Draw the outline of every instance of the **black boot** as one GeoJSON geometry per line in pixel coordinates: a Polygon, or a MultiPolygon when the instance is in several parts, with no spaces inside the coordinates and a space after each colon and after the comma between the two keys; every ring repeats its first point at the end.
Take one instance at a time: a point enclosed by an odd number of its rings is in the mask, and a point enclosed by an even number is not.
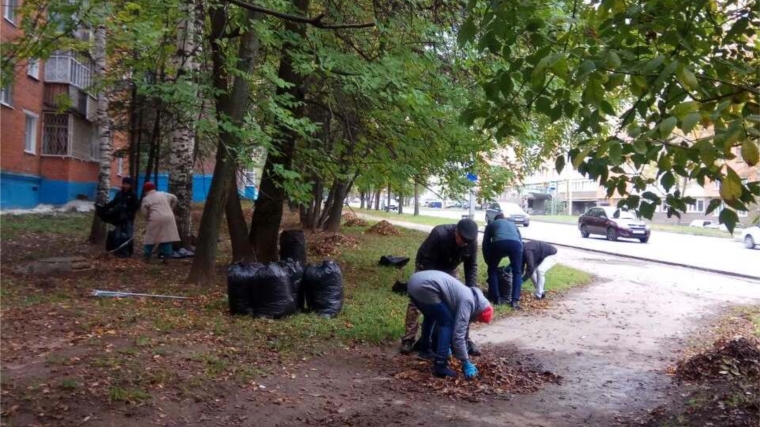
{"type": "Polygon", "coordinates": [[[402,341],[400,349],[400,353],[406,355],[412,353],[414,344],[412,341],[402,341]]]}
{"type": "Polygon", "coordinates": [[[522,310],[522,309],[519,304],[519,301],[512,301],[510,305],[513,310],[522,310]]]}
{"type": "Polygon", "coordinates": [[[449,377],[453,378],[457,378],[457,373],[448,367],[448,360],[444,359],[436,358],[434,364],[433,373],[436,377],[443,378],[449,377]]]}
{"type": "Polygon", "coordinates": [[[468,355],[475,356],[479,356],[482,354],[481,352],[475,345],[471,340],[467,340],[466,345],[467,343],[467,347],[468,355]]]}

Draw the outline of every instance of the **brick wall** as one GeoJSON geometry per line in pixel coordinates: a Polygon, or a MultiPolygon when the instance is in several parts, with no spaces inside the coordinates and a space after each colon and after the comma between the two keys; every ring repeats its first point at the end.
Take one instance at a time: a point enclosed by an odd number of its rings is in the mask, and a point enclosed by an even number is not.
{"type": "MultiPolygon", "coordinates": [[[[16,66],[13,88],[12,106],[8,107],[4,105],[0,106],[0,133],[2,141],[0,145],[0,170],[11,172],[38,175],[40,171],[40,163],[39,154],[41,147],[43,92],[43,82],[27,75],[28,64],[25,60],[16,66]],[[26,120],[24,109],[39,116],[37,123],[37,133],[35,154],[24,153],[26,120]]],[[[20,36],[20,30],[4,19],[0,19],[0,42],[4,43],[20,36]]],[[[44,65],[40,62],[38,75],[40,80],[44,74],[44,65]]]]}

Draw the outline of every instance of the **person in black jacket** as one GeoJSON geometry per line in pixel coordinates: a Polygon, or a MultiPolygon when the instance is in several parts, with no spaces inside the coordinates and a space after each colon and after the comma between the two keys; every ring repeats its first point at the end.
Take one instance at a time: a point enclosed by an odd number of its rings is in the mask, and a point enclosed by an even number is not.
{"type": "MultiPolygon", "coordinates": [[[[456,224],[440,225],[434,228],[418,250],[416,258],[416,271],[436,270],[444,272],[454,277],[458,276],[456,270],[460,264],[464,263],[465,283],[467,287],[477,287],[477,246],[478,228],[476,223],[470,219],[463,219],[456,224]]],[[[402,338],[401,349],[402,354],[412,353],[418,329],[420,312],[410,301],[405,320],[405,333],[402,338]]],[[[479,352],[468,338],[467,343],[470,354],[479,356],[479,352]]]]}
{"type": "Polygon", "coordinates": [[[534,284],[535,290],[535,297],[542,300],[545,296],[544,288],[546,272],[556,264],[556,257],[557,249],[553,246],[547,243],[535,240],[524,243],[523,261],[525,265],[524,271],[523,282],[531,278],[534,284]]]}
{"type": "MultiPolygon", "coordinates": [[[[129,177],[122,178],[122,186],[120,191],[116,193],[113,199],[105,205],[97,207],[98,213],[103,221],[111,224],[116,227],[115,232],[118,232],[118,242],[111,242],[118,245],[133,238],[133,226],[137,210],[140,208],[140,202],[132,186],[134,181],[129,177]]],[[[116,253],[119,255],[123,251],[116,253]]],[[[107,249],[109,249],[107,241],[107,249]]]]}

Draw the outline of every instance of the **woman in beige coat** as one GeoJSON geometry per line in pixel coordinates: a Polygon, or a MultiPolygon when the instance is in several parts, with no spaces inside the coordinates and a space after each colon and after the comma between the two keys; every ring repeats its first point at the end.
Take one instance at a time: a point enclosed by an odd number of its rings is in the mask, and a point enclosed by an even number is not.
{"type": "Polygon", "coordinates": [[[159,244],[159,257],[165,259],[171,256],[172,252],[172,243],[180,240],[173,211],[177,203],[177,197],[171,194],[157,191],[155,185],[151,182],[145,182],[143,189],[143,198],[141,206],[141,211],[146,219],[146,231],[144,241],[144,256],[146,261],[150,260],[155,246],[159,244]]]}

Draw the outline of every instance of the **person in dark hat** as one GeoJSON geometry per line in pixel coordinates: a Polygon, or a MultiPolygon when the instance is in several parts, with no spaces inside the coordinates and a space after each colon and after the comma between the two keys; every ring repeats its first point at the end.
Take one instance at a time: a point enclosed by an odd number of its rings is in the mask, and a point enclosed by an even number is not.
{"type": "MultiPolygon", "coordinates": [[[[465,285],[469,287],[477,287],[477,252],[478,226],[472,219],[462,219],[456,224],[439,225],[434,228],[418,250],[416,258],[416,272],[431,270],[438,270],[457,278],[457,267],[463,263],[464,267],[465,285]]],[[[414,345],[419,327],[419,321],[420,313],[416,306],[410,302],[408,306],[405,321],[405,333],[402,338],[400,350],[402,354],[410,354],[414,349],[414,345]]],[[[468,337],[467,342],[469,354],[478,356],[480,352],[468,337]]]]}
{"type": "Polygon", "coordinates": [[[139,200],[133,188],[133,180],[129,177],[124,177],[122,180],[121,190],[117,192],[112,200],[102,208],[106,210],[118,210],[119,214],[120,220],[125,222],[129,222],[130,225],[134,223],[136,213],[140,206],[139,200]]]}

